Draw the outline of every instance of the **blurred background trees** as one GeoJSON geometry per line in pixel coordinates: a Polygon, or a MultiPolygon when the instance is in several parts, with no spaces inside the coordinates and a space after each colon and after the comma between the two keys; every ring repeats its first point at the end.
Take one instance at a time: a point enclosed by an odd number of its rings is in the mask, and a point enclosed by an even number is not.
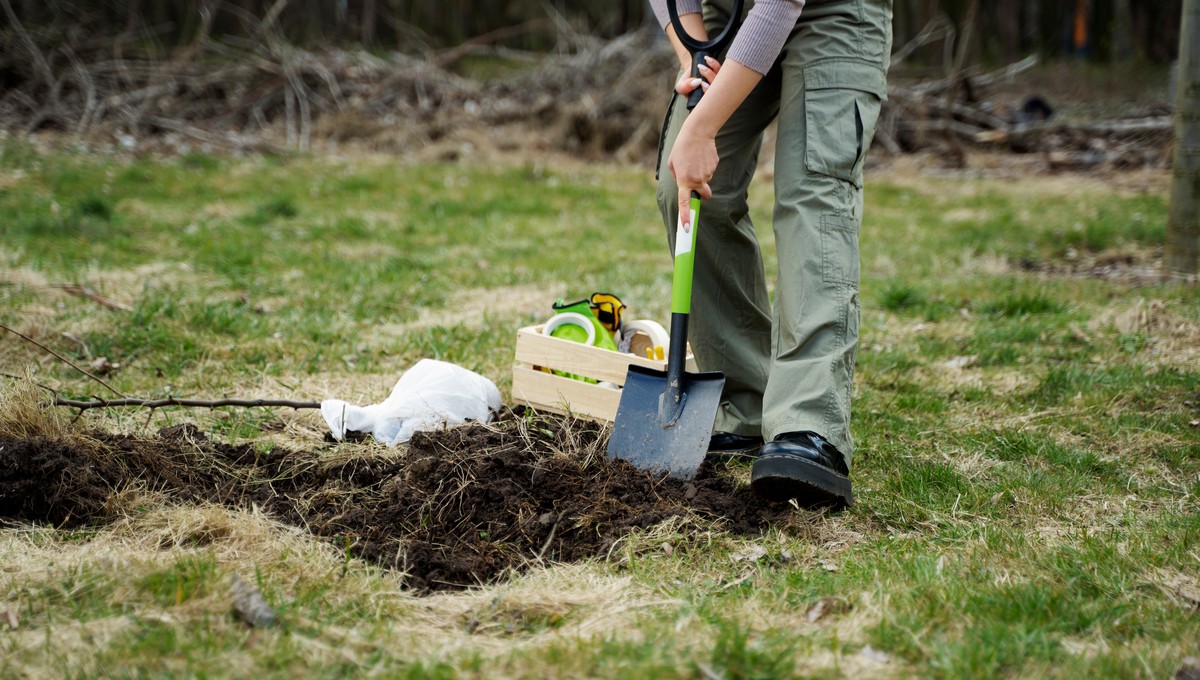
{"type": "MultiPolygon", "coordinates": [[[[145,35],[142,47],[167,50],[191,44],[202,37],[255,40],[266,23],[294,44],[354,46],[413,53],[446,48],[480,37],[500,46],[541,52],[561,46],[564,31],[606,38],[626,33],[652,20],[646,0],[593,0],[585,3],[562,0],[190,0],[2,0],[23,25],[30,29],[73,26],[98,37],[145,35]]],[[[1044,57],[1067,56],[1097,61],[1171,61],[1178,50],[1181,0],[992,0],[982,3],[975,22],[972,61],[998,63],[1036,52],[1044,57]]],[[[941,16],[957,27],[966,17],[970,0],[895,0],[895,45],[903,45],[941,16]]],[[[943,65],[946,46],[934,43],[917,50],[905,63],[914,67],[943,65]]],[[[0,33],[12,21],[7,11],[0,18],[0,33]]]]}
{"type": "MultiPolygon", "coordinates": [[[[0,0],[0,133],[89,136],[134,148],[158,145],[309,150],[313,141],[369,140],[401,149],[454,145],[451,155],[487,140],[498,148],[518,147],[512,128],[526,126],[538,136],[528,145],[630,159],[651,158],[656,150],[665,92],[669,92],[675,61],[644,0],[182,0],[0,0]]],[[[895,0],[895,45],[890,92],[876,132],[877,145],[892,155],[931,149],[963,166],[967,145],[1042,153],[1054,167],[1161,166],[1170,137],[1170,63],[1179,52],[1182,0],[895,0]]]]}

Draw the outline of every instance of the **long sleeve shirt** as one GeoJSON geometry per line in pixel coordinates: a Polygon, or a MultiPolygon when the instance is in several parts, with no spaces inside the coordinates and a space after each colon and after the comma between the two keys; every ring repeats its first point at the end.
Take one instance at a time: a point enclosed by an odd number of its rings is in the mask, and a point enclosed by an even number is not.
{"type": "MultiPolygon", "coordinates": [[[[774,63],[800,15],[804,5],[804,0],[756,0],[747,15],[730,46],[727,57],[761,74],[765,74],[774,63]]],[[[670,22],[666,4],[667,0],[649,0],[652,8],[661,26],[666,27],[670,22]]],[[[679,15],[701,12],[700,0],[676,0],[679,15]]]]}

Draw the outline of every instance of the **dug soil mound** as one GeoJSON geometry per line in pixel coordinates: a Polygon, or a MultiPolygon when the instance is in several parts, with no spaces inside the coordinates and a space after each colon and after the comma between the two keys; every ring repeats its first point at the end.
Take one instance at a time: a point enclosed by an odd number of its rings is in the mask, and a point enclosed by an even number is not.
{"type": "Polygon", "coordinates": [[[132,488],[153,491],[179,503],[216,503],[237,508],[256,507],[384,567],[404,571],[410,587],[419,592],[467,587],[495,581],[535,563],[574,561],[607,554],[621,538],[675,517],[698,526],[717,526],[736,534],[757,534],[774,521],[788,522],[790,507],[759,501],[730,471],[706,465],[691,483],[656,476],[604,457],[604,428],[571,420],[508,416],[490,425],[477,424],[417,435],[404,450],[382,450],[374,445],[344,444],[321,451],[267,450],[216,442],[190,424],[163,429],[153,439],[101,433],[67,439],[40,437],[0,441],[0,518],[66,527],[96,526],[129,511],[120,494],[132,488]]]}

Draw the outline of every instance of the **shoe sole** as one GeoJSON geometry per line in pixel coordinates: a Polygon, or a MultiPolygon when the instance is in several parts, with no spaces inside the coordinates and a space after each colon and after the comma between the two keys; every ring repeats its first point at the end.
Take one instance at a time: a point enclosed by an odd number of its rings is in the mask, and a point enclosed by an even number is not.
{"type": "Polygon", "coordinates": [[[812,509],[824,507],[843,508],[853,504],[852,484],[849,478],[814,462],[795,456],[768,455],[759,457],[755,462],[751,472],[751,487],[755,494],[768,500],[783,502],[794,499],[803,507],[812,509]]]}

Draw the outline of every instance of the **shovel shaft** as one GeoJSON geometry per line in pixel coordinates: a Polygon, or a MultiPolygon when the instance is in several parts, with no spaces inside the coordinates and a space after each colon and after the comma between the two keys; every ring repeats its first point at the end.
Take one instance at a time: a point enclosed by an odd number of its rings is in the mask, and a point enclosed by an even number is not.
{"type": "Polygon", "coordinates": [[[667,382],[660,406],[660,415],[663,422],[674,424],[683,408],[686,386],[684,382],[692,283],[694,271],[694,256],[701,199],[698,193],[693,190],[690,200],[690,215],[689,228],[685,229],[681,218],[677,228],[672,291],[672,313],[670,335],[672,341],[669,347],[667,367],[667,382]]]}
{"type": "Polygon", "coordinates": [[[673,423],[678,420],[679,414],[683,407],[686,354],[687,344],[686,340],[689,320],[689,314],[672,313],[670,335],[673,340],[670,344],[666,374],[666,384],[660,407],[660,422],[673,423]]]}

